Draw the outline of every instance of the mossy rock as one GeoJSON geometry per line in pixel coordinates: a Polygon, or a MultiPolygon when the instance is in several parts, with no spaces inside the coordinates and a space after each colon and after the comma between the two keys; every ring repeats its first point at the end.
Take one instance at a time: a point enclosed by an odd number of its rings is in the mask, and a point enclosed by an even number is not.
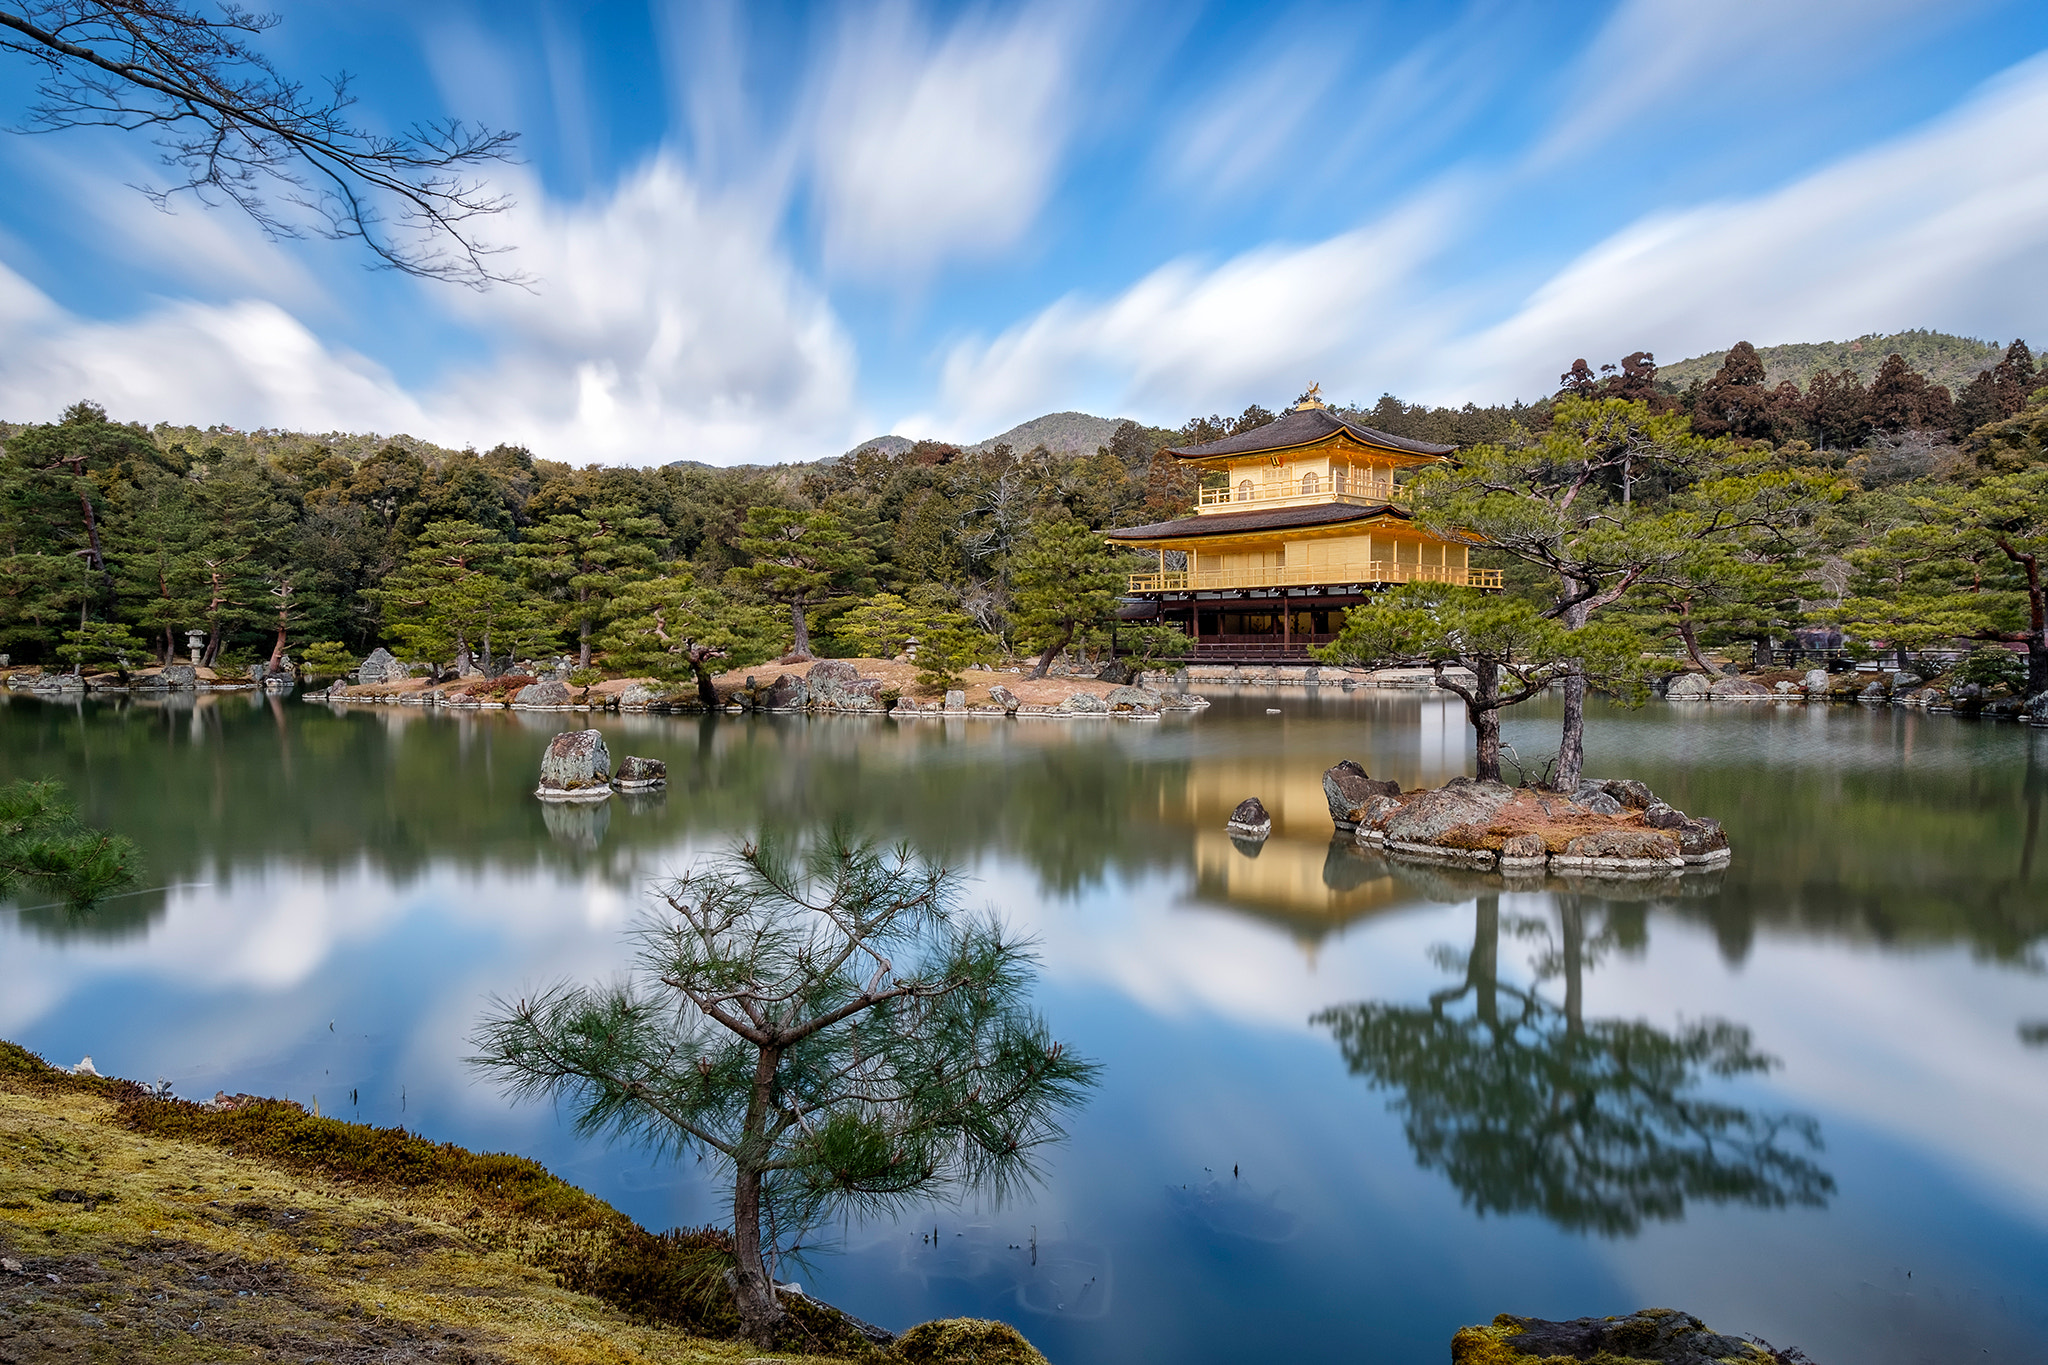
{"type": "Polygon", "coordinates": [[[1047,1365],[1046,1359],[1015,1328],[1004,1322],[969,1318],[957,1318],[922,1323],[899,1336],[891,1349],[891,1357],[911,1365],[1047,1365]]]}
{"type": "Polygon", "coordinates": [[[1452,1365],[1768,1365],[1777,1357],[1757,1344],[1710,1331],[1699,1318],[1671,1309],[1645,1309],[1626,1316],[1554,1321],[1500,1314],[1491,1325],[1461,1328],[1452,1340],[1452,1365]]]}

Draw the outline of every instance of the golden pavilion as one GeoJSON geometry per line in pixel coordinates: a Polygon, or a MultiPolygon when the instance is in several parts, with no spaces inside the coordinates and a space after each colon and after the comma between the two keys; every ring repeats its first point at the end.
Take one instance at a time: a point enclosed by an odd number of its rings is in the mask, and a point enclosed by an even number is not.
{"type": "Polygon", "coordinates": [[[1215,441],[1165,452],[1199,470],[1198,506],[1191,517],[1103,532],[1110,543],[1158,553],[1158,570],[1132,574],[1122,619],[1181,624],[1190,635],[1197,661],[1306,661],[1308,647],[1329,642],[1341,630],[1343,613],[1382,586],[1420,580],[1500,588],[1501,571],[1471,568],[1467,543],[1430,534],[1415,524],[1404,486],[1414,470],[1446,460],[1457,448],[1382,433],[1323,405],[1312,388],[1308,397],[1271,423],[1215,441]]]}

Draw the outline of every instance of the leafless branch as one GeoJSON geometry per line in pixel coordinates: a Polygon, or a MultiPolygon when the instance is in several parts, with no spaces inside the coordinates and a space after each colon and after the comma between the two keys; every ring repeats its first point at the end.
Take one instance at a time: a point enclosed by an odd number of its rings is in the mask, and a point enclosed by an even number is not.
{"type": "Polygon", "coordinates": [[[155,132],[163,163],[184,178],[165,187],[136,186],[162,209],[183,193],[210,207],[221,199],[240,207],[272,239],[360,239],[383,269],[476,288],[528,281],[495,261],[511,248],[489,245],[476,234],[477,222],[512,205],[476,174],[486,164],[509,162],[518,135],[452,119],[414,126],[398,137],[375,133],[353,123],[348,75],[335,75],[318,94],[282,75],[250,42],[281,20],[227,3],[210,19],[171,0],[0,0],[0,50],[20,54],[42,69],[24,133],[95,127],[155,132]]]}

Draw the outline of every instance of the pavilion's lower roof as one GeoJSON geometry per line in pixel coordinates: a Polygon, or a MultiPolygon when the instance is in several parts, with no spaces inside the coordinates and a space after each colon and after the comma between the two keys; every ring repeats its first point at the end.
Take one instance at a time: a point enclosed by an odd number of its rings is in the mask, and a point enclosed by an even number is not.
{"type": "Polygon", "coordinates": [[[1389,516],[1409,520],[1409,513],[1391,504],[1367,505],[1328,503],[1260,510],[1191,516],[1154,524],[1109,530],[1102,533],[1108,540],[1128,542],[1219,536],[1337,525],[1389,516]]]}

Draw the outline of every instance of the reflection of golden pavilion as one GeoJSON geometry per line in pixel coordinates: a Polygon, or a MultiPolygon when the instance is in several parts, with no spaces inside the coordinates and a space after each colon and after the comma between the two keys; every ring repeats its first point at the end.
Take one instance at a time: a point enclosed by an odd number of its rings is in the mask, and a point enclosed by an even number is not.
{"type": "Polygon", "coordinates": [[[1358,849],[1348,835],[1336,839],[1319,773],[1277,760],[1270,765],[1243,762],[1196,765],[1189,775],[1184,797],[1195,828],[1196,894],[1199,899],[1282,923],[1304,939],[1315,939],[1366,916],[1414,903],[1415,888],[1397,877],[1385,859],[1358,849]],[[1239,843],[1222,829],[1236,803],[1255,790],[1273,818],[1273,833],[1263,844],[1239,843]]]}
{"type": "Polygon", "coordinates": [[[1466,544],[1428,533],[1415,524],[1404,481],[1414,469],[1444,461],[1456,448],[1389,435],[1327,408],[1312,394],[1295,408],[1266,425],[1219,440],[1166,452],[1202,474],[1195,516],[1105,532],[1110,543],[1157,552],[1157,572],[1132,574],[1128,591],[1145,602],[1147,618],[1187,623],[1197,660],[1304,659],[1310,645],[1329,642],[1340,629],[1344,609],[1358,604],[1378,586],[1422,580],[1499,588],[1500,571],[1471,568],[1466,544]]]}

